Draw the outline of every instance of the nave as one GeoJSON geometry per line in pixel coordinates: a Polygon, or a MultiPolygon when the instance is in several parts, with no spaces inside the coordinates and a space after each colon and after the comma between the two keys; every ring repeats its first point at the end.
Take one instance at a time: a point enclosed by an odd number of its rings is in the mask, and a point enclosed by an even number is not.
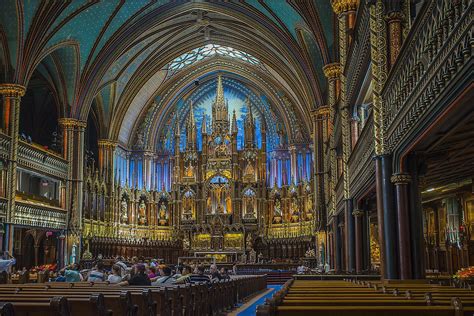
{"type": "Polygon", "coordinates": [[[0,292],[3,312],[18,315],[75,314],[80,313],[186,315],[257,313],[264,315],[312,314],[346,315],[351,307],[359,313],[469,315],[474,273],[474,117],[472,81],[473,2],[469,0],[295,0],[195,1],[40,1],[0,0],[0,292]],[[340,304],[335,304],[328,295],[340,296],[340,304]]]}

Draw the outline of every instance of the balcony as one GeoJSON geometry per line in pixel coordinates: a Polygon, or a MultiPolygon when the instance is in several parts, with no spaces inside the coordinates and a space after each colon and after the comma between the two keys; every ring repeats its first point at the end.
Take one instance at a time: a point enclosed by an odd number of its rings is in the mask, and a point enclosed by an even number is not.
{"type": "Polygon", "coordinates": [[[366,123],[360,134],[357,142],[348,160],[351,191],[353,194],[357,194],[357,191],[366,189],[368,183],[374,181],[375,165],[371,158],[375,155],[374,148],[373,115],[371,113],[368,118],[366,123]]]}
{"type": "MultiPolygon", "coordinates": [[[[46,149],[36,144],[30,144],[23,141],[19,141],[18,156],[18,166],[35,171],[41,174],[47,175],[59,179],[66,179],[68,171],[68,162],[65,160],[58,154],[52,151],[46,149]]],[[[7,135],[0,133],[0,157],[6,160],[7,159],[10,146],[10,139],[7,135]]]]}
{"type": "Polygon", "coordinates": [[[62,209],[44,205],[40,205],[26,201],[17,201],[15,205],[15,211],[11,218],[11,223],[19,225],[31,226],[54,229],[66,229],[67,223],[67,212],[62,209]]]}
{"type": "Polygon", "coordinates": [[[446,100],[456,87],[466,86],[471,83],[470,75],[472,60],[472,48],[473,2],[468,0],[459,1],[427,1],[416,20],[403,46],[396,63],[389,74],[382,93],[383,102],[386,109],[383,124],[387,137],[386,142],[388,151],[394,151],[416,126],[419,126],[431,118],[443,112],[450,103],[446,100]]]}

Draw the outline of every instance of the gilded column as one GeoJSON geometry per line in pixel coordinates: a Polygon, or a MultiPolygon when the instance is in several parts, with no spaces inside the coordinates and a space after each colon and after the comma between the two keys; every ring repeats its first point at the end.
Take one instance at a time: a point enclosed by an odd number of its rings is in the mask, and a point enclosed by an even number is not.
{"type": "Polygon", "coordinates": [[[350,199],[349,174],[348,162],[351,150],[350,123],[349,106],[346,101],[346,80],[344,72],[350,41],[349,33],[354,28],[355,20],[355,13],[357,6],[357,0],[333,0],[331,3],[334,11],[338,17],[339,33],[339,55],[341,71],[340,72],[340,105],[342,137],[342,145],[343,153],[342,157],[343,173],[343,192],[345,203],[345,220],[346,224],[345,233],[345,251],[346,269],[352,272],[355,268],[355,263],[354,256],[355,252],[354,235],[354,219],[352,215],[352,202],[350,199]]]}
{"type": "Polygon", "coordinates": [[[328,166],[327,159],[324,159],[324,155],[327,145],[326,141],[327,133],[327,117],[329,113],[329,106],[321,106],[313,114],[314,127],[313,136],[314,160],[314,175],[315,197],[315,209],[318,210],[318,223],[320,230],[324,230],[326,223],[325,191],[326,189],[327,174],[328,166]]]}
{"type": "Polygon", "coordinates": [[[387,6],[386,10],[387,12],[386,19],[388,23],[389,48],[390,66],[391,68],[395,63],[401,48],[403,39],[402,26],[403,17],[401,0],[393,0],[391,1],[387,1],[386,6],[387,6]]]}
{"type": "MultiPolygon", "coordinates": [[[[6,222],[8,223],[12,221],[14,217],[15,205],[15,200],[17,184],[17,172],[16,172],[18,160],[18,136],[19,126],[20,104],[21,97],[24,96],[26,90],[24,86],[13,84],[0,84],[0,93],[3,97],[3,122],[2,126],[5,133],[9,135],[10,139],[10,143],[8,155],[7,182],[6,190],[7,206],[7,215],[6,222]]],[[[13,244],[11,242],[7,244],[7,249],[11,251],[10,246],[13,244]]]]}
{"type": "Polygon", "coordinates": [[[372,67],[373,105],[372,109],[373,113],[375,162],[376,180],[377,204],[377,215],[379,234],[381,265],[381,274],[383,278],[394,279],[398,278],[396,228],[394,224],[396,220],[396,213],[393,206],[393,188],[390,178],[392,174],[392,163],[391,156],[385,145],[386,140],[383,120],[386,110],[381,96],[383,88],[387,78],[387,71],[388,65],[387,58],[388,54],[387,41],[387,30],[385,18],[385,1],[381,0],[372,0],[369,4],[370,15],[369,19],[370,31],[371,59],[372,67]]]}
{"type": "Polygon", "coordinates": [[[328,217],[335,215],[336,211],[335,194],[335,187],[337,180],[336,167],[337,165],[335,147],[335,137],[333,129],[336,109],[337,101],[337,91],[339,83],[341,68],[339,63],[332,63],[324,66],[323,70],[325,75],[328,79],[329,85],[328,84],[329,106],[328,130],[329,138],[330,162],[329,168],[331,177],[329,183],[329,212],[328,217]]]}

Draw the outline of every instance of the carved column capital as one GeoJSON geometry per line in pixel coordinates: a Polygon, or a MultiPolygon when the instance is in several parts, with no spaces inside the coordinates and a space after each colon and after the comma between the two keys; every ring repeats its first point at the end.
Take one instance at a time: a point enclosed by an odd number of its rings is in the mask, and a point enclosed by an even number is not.
{"type": "Polygon", "coordinates": [[[353,216],[356,217],[360,217],[364,215],[364,211],[360,209],[355,209],[352,213],[353,216]]]}
{"type": "Polygon", "coordinates": [[[25,95],[26,89],[24,86],[17,84],[12,84],[6,83],[4,84],[0,84],[0,95],[3,95],[11,97],[21,97],[25,95]]]}
{"type": "Polygon", "coordinates": [[[352,11],[356,11],[357,7],[357,0],[332,0],[331,3],[334,12],[338,15],[339,15],[346,12],[352,11]]]}
{"type": "Polygon", "coordinates": [[[72,128],[76,127],[85,128],[87,124],[86,123],[85,121],[78,120],[74,118],[60,118],[59,120],[58,118],[58,123],[64,128],[72,128]]]}
{"type": "Polygon", "coordinates": [[[407,184],[411,182],[411,177],[409,174],[405,173],[400,173],[392,175],[391,180],[392,183],[396,185],[405,184],[407,184]]]}
{"type": "Polygon", "coordinates": [[[325,65],[323,68],[324,75],[329,79],[327,80],[334,80],[339,78],[341,74],[341,67],[340,63],[332,63],[325,65]]]}
{"type": "Polygon", "coordinates": [[[98,146],[108,147],[115,148],[117,146],[118,142],[108,139],[99,139],[98,142],[98,146]]]}

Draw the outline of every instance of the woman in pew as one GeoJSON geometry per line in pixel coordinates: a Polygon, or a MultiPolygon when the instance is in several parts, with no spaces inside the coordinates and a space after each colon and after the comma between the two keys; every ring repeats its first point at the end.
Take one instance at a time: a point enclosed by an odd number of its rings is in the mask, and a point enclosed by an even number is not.
{"type": "Polygon", "coordinates": [[[83,281],[83,278],[79,271],[79,265],[76,263],[73,264],[68,266],[62,269],[63,272],[64,270],[65,280],[67,282],[78,282],[83,281]]]}
{"type": "Polygon", "coordinates": [[[140,286],[150,286],[151,282],[146,272],[146,269],[145,265],[141,264],[136,264],[132,270],[133,273],[130,275],[130,279],[127,281],[123,281],[117,284],[123,286],[129,285],[140,286]]]}
{"type": "Polygon", "coordinates": [[[101,261],[98,261],[94,267],[89,273],[87,279],[88,282],[101,282],[105,281],[104,265],[103,264],[101,261]]]}
{"type": "Polygon", "coordinates": [[[118,283],[122,281],[121,269],[119,265],[115,264],[112,267],[112,274],[109,275],[107,280],[108,280],[109,283],[114,284],[118,283]]]}
{"type": "Polygon", "coordinates": [[[174,284],[187,284],[191,283],[190,276],[192,272],[192,270],[190,266],[186,265],[182,267],[182,271],[180,276],[176,278],[176,283],[174,284]]]}

